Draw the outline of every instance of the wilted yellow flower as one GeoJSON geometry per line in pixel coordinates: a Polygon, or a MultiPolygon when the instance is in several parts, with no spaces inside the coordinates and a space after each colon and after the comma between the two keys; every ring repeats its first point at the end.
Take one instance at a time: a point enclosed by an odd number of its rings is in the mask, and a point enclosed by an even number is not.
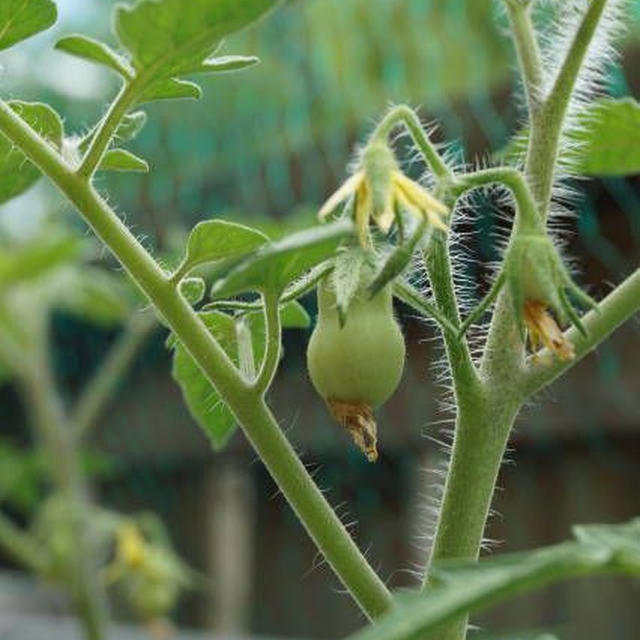
{"type": "Polygon", "coordinates": [[[443,230],[447,228],[442,218],[449,213],[449,209],[420,185],[406,176],[400,171],[392,151],[384,142],[373,142],[365,150],[362,157],[361,167],[324,203],[319,212],[319,216],[322,221],[339,205],[350,197],[354,197],[354,215],[359,241],[362,246],[369,246],[368,233],[369,225],[372,220],[384,234],[388,233],[396,218],[396,211],[400,209],[425,219],[433,226],[443,230]]]}
{"type": "Polygon", "coordinates": [[[128,523],[120,526],[116,532],[116,540],[115,557],[113,561],[106,569],[106,574],[107,582],[114,582],[120,579],[122,575],[130,571],[139,569],[144,565],[148,551],[148,547],[147,543],[136,526],[132,524],[128,523]]]}
{"type": "Polygon", "coordinates": [[[524,320],[528,333],[532,351],[535,354],[541,346],[546,347],[561,360],[566,361],[573,359],[575,355],[573,345],[565,336],[553,317],[549,312],[546,303],[534,300],[526,300],[524,304],[524,320]]]}

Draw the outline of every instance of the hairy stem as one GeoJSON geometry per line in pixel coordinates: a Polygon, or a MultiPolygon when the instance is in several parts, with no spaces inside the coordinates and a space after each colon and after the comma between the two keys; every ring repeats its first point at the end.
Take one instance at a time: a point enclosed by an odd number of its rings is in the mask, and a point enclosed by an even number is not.
{"type": "Polygon", "coordinates": [[[543,221],[548,214],[560,140],[572,95],[582,66],[589,47],[606,6],[607,0],[592,0],[579,27],[572,44],[556,78],[551,91],[542,104],[538,111],[530,114],[531,128],[526,164],[527,178],[537,204],[540,217],[543,221]]]}
{"type": "Polygon", "coordinates": [[[137,96],[137,87],[134,83],[125,82],[116,98],[99,124],[81,164],[78,170],[78,175],[90,178],[100,164],[119,125],[137,96]]]}
{"type": "Polygon", "coordinates": [[[83,438],[95,425],[99,416],[111,398],[122,376],[130,366],[148,337],[157,325],[157,320],[152,312],[148,311],[141,314],[137,313],[130,318],[117,340],[108,353],[104,361],[99,364],[97,371],[85,387],[72,412],[70,419],[77,438],[83,438]]]}
{"type": "Polygon", "coordinates": [[[391,607],[391,596],[384,584],[374,572],[302,464],[259,395],[252,390],[194,311],[180,295],[156,263],[88,182],[73,172],[49,146],[0,100],[0,130],[40,168],[75,206],[166,320],[180,340],[225,401],[284,495],[317,545],[346,587],[367,615],[374,619],[391,607]]]}
{"type": "Polygon", "coordinates": [[[437,178],[443,180],[452,178],[451,172],[425,131],[419,119],[411,108],[405,105],[398,105],[390,110],[388,114],[382,119],[371,135],[371,139],[386,139],[397,125],[404,124],[423,157],[437,178]]]}
{"type": "Polygon", "coordinates": [[[510,26],[514,41],[520,69],[526,94],[528,107],[530,114],[534,114],[537,110],[541,98],[542,82],[542,66],[540,50],[534,27],[531,18],[531,4],[525,5],[519,0],[505,0],[510,26]]]}

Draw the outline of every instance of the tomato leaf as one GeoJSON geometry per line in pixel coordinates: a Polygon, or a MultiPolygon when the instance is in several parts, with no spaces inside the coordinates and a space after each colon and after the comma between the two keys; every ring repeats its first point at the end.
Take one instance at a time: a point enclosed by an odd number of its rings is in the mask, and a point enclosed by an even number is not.
{"type": "Polygon", "coordinates": [[[281,293],[289,283],[297,279],[310,269],[332,257],[342,241],[353,235],[353,223],[347,219],[330,224],[314,227],[288,236],[265,246],[233,268],[227,276],[213,284],[212,298],[228,297],[249,291],[269,291],[281,293]]]}
{"type": "Polygon", "coordinates": [[[48,28],[55,23],[57,16],[57,9],[55,3],[50,0],[3,0],[0,4],[0,50],[5,49],[20,41],[30,37],[48,28]]]}
{"type": "Polygon", "coordinates": [[[260,59],[254,56],[242,56],[232,55],[230,56],[215,57],[206,60],[201,66],[196,69],[197,72],[210,73],[230,72],[247,69],[260,63],[260,59]]]}
{"type": "Polygon", "coordinates": [[[190,81],[174,79],[165,79],[154,82],[146,88],[138,99],[137,104],[141,104],[156,101],[175,99],[199,99],[202,94],[201,88],[195,83],[190,81]]]}
{"type": "MultiPolygon", "coordinates": [[[[223,449],[237,427],[235,419],[214,388],[195,361],[181,343],[174,339],[175,348],[173,358],[172,375],[181,388],[185,401],[192,416],[206,434],[215,450],[223,449]]],[[[219,312],[208,312],[198,314],[229,357],[237,364],[238,359],[235,321],[229,316],[219,312]]]]}
{"type": "MultiPolygon", "coordinates": [[[[39,169],[25,158],[23,153],[16,148],[7,138],[0,134],[0,204],[21,194],[34,184],[41,175],[39,169]]],[[[62,120],[50,106],[42,103],[29,103],[15,100],[8,103],[11,108],[37,133],[59,150],[61,146],[64,133],[62,120]]]]}
{"type": "Polygon", "coordinates": [[[501,555],[478,562],[450,561],[435,565],[431,574],[432,587],[426,593],[398,595],[390,613],[378,620],[376,624],[350,636],[351,640],[406,640],[427,635],[442,624],[468,612],[480,610],[519,594],[571,577],[615,573],[640,576],[640,517],[627,523],[616,525],[591,525],[574,528],[574,533],[577,540],[527,552],[501,555]]]}
{"type": "Polygon", "coordinates": [[[196,266],[207,263],[216,262],[249,254],[255,251],[266,243],[269,239],[262,233],[249,227],[239,224],[221,220],[208,220],[197,224],[192,230],[187,241],[186,256],[177,271],[182,274],[186,274],[196,266]]]}
{"type": "Polygon", "coordinates": [[[97,170],[107,171],[138,172],[147,173],[149,170],[149,164],[144,160],[129,151],[122,149],[110,149],[104,156],[97,170]]]}
{"type": "Polygon", "coordinates": [[[114,71],[125,78],[131,77],[132,72],[128,65],[127,61],[123,58],[106,44],[83,35],[77,34],[72,34],[62,38],[55,43],[54,48],[82,59],[102,65],[114,71]]]}

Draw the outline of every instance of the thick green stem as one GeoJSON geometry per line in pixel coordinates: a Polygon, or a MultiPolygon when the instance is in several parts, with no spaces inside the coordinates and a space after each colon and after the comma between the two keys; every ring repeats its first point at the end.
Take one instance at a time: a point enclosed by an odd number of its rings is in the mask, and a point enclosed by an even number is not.
{"type": "MultiPolygon", "coordinates": [[[[435,536],[429,559],[429,565],[442,560],[458,559],[473,560],[478,558],[500,466],[511,429],[519,406],[505,399],[498,390],[495,397],[478,395],[467,413],[459,410],[456,422],[454,439],[435,536]]],[[[466,637],[467,617],[454,620],[438,630],[437,640],[459,640],[466,637]]],[[[424,578],[424,588],[429,589],[429,571],[424,578]]]]}
{"type": "Polygon", "coordinates": [[[366,614],[372,618],[379,616],[391,607],[391,594],[370,566],[307,472],[259,395],[250,387],[194,311],[181,296],[152,258],[89,183],[76,174],[4,103],[0,101],[0,130],[38,166],[71,201],[170,325],[177,337],[181,341],[226,402],[286,498],[329,563],[366,614]]]}
{"type": "Polygon", "coordinates": [[[141,314],[134,314],[126,324],[122,333],[108,353],[104,361],[100,363],[97,371],[84,389],[73,410],[70,418],[76,437],[83,438],[92,429],[105,406],[111,398],[123,374],[130,366],[143,344],[157,325],[157,321],[152,312],[148,311],[141,314]]]}

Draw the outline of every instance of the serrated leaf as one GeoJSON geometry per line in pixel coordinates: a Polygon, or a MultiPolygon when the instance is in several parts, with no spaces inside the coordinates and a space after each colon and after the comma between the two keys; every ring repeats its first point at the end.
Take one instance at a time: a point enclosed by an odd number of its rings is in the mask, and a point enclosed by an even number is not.
{"type": "Polygon", "coordinates": [[[174,99],[200,99],[202,92],[201,88],[195,83],[190,81],[174,79],[166,79],[157,81],[148,86],[137,100],[136,104],[142,104],[150,102],[174,99]]]}
{"type": "Polygon", "coordinates": [[[194,305],[200,302],[204,297],[206,289],[205,281],[199,277],[189,277],[182,280],[179,286],[180,292],[191,305],[194,305]]]}
{"type": "Polygon", "coordinates": [[[69,54],[101,65],[111,69],[120,75],[126,78],[131,77],[131,71],[128,67],[127,62],[116,52],[106,44],[96,40],[80,34],[73,34],[62,38],[55,43],[54,48],[69,54]]]}
{"type": "Polygon", "coordinates": [[[97,170],[108,171],[138,172],[147,173],[149,170],[149,165],[145,160],[126,150],[122,149],[112,149],[106,152],[97,170]]]}
{"type": "MultiPolygon", "coordinates": [[[[214,449],[219,450],[224,447],[236,428],[235,419],[203,372],[184,347],[179,341],[175,341],[175,348],[173,358],[172,374],[181,389],[190,413],[208,437],[214,449]]],[[[217,312],[206,312],[199,315],[226,353],[234,362],[238,362],[235,322],[230,316],[217,312]]]]}
{"type": "Polygon", "coordinates": [[[45,30],[55,23],[57,16],[57,9],[55,3],[51,0],[1,0],[0,5],[0,50],[3,50],[18,42],[45,30]]]}
{"type": "MultiPolygon", "coordinates": [[[[39,169],[26,159],[23,153],[16,148],[7,138],[0,134],[0,204],[21,194],[33,184],[41,175],[39,169]]],[[[30,103],[19,101],[9,101],[9,106],[35,131],[57,149],[61,147],[64,132],[62,120],[52,108],[42,103],[30,103]]]]}
{"type": "Polygon", "coordinates": [[[353,224],[348,219],[330,224],[314,227],[288,236],[278,241],[267,245],[240,263],[223,279],[214,284],[212,290],[212,298],[230,297],[248,291],[268,291],[281,293],[287,285],[302,276],[305,272],[333,256],[342,241],[353,235],[353,224]]]}
{"type": "MultiPolygon", "coordinates": [[[[640,173],[640,103],[631,98],[619,100],[603,98],[587,106],[577,117],[577,125],[572,128],[567,135],[571,145],[561,154],[560,161],[564,169],[571,174],[579,176],[622,176],[640,173]]],[[[517,133],[507,145],[495,157],[500,162],[513,164],[525,157],[530,132],[526,129],[517,133]]]]}
{"type": "Polygon", "coordinates": [[[580,175],[620,176],[640,173],[640,103],[633,99],[629,98],[623,100],[605,99],[597,101],[577,117],[579,125],[570,137],[577,143],[576,151],[570,155],[569,160],[575,172],[580,175]]]}
{"type": "Polygon", "coordinates": [[[53,269],[73,260],[81,254],[84,244],[78,237],[66,235],[58,236],[42,237],[35,239],[28,245],[14,249],[0,249],[0,288],[6,288],[40,276],[53,269]]]}
{"type": "Polygon", "coordinates": [[[575,528],[577,542],[568,542],[541,549],[513,554],[506,554],[477,562],[463,561],[449,561],[434,566],[431,576],[432,587],[424,593],[398,596],[390,613],[377,621],[375,625],[350,636],[350,640],[410,640],[417,637],[427,637],[445,623],[469,612],[485,608],[519,594],[562,580],[577,576],[618,573],[640,576],[640,518],[621,525],[593,525],[575,528]]]}
{"type": "Polygon", "coordinates": [[[224,56],[207,59],[196,71],[204,73],[210,73],[231,72],[249,68],[259,64],[260,60],[254,56],[245,56],[232,55],[228,56],[224,56]]]}
{"type": "Polygon", "coordinates": [[[139,71],[145,69],[155,78],[168,78],[193,72],[201,68],[203,61],[214,52],[222,38],[247,26],[275,5],[275,0],[192,0],[188,2],[181,0],[141,0],[131,6],[118,5],[115,10],[115,30],[118,37],[131,54],[133,66],[139,71]]]}
{"type": "Polygon", "coordinates": [[[178,270],[179,273],[185,274],[199,265],[244,256],[253,252],[264,245],[268,240],[267,236],[260,232],[244,225],[221,220],[209,220],[198,223],[192,230],[187,241],[186,256],[178,270]]]}

